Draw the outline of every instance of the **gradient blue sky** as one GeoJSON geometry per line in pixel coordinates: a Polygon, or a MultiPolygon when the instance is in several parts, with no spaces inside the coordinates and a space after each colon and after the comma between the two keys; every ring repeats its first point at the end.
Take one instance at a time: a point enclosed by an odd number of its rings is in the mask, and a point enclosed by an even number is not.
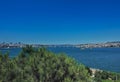
{"type": "Polygon", "coordinates": [[[31,43],[52,44],[70,44],[89,43],[103,42],[110,41],[116,41],[120,40],[120,0],[0,0],[0,42],[18,42],[31,43]]]}

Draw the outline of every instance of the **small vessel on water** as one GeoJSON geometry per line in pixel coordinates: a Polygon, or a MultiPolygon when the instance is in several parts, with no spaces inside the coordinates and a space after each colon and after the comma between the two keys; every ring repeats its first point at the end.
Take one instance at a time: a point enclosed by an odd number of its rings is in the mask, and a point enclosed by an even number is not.
{"type": "Polygon", "coordinates": [[[7,48],[0,48],[0,50],[6,50],[11,48],[9,47],[5,47],[7,48]]]}
{"type": "Polygon", "coordinates": [[[85,48],[80,48],[80,50],[85,50],[85,48]]]}

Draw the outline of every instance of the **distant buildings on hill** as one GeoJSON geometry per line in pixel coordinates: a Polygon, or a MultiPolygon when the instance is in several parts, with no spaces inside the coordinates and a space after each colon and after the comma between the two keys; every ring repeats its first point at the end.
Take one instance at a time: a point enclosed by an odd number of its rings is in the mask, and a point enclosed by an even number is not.
{"type": "Polygon", "coordinates": [[[0,43],[0,48],[18,48],[26,46],[24,45],[26,44],[20,43],[22,42],[14,43],[10,42],[10,43],[9,43],[4,42],[0,43]]]}
{"type": "MultiPolygon", "coordinates": [[[[92,44],[94,43],[90,44],[76,44],[78,45],[69,44],[55,45],[49,45],[35,44],[30,44],[34,47],[44,47],[42,46],[47,47],[71,47],[84,48],[97,48],[110,47],[120,47],[120,41],[116,41],[114,42],[108,42],[104,43],[92,44]]],[[[10,42],[10,43],[3,42],[1,43],[0,44],[0,48],[21,48],[26,46],[28,44],[20,43],[22,42],[14,43],[10,42]]]]}
{"type": "Polygon", "coordinates": [[[76,45],[76,47],[85,48],[105,48],[109,47],[107,48],[112,47],[120,47],[120,42],[106,42],[108,43],[104,43],[92,44],[84,44],[76,45]]]}

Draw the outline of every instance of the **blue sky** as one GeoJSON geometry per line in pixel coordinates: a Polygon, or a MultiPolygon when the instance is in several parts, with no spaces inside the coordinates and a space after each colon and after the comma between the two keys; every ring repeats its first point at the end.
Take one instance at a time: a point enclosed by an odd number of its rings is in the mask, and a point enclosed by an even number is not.
{"type": "Polygon", "coordinates": [[[120,40],[120,1],[118,0],[1,0],[0,3],[0,42],[16,42],[31,43],[52,44],[70,44],[89,43],[103,42],[110,41],[116,41],[120,40]]]}

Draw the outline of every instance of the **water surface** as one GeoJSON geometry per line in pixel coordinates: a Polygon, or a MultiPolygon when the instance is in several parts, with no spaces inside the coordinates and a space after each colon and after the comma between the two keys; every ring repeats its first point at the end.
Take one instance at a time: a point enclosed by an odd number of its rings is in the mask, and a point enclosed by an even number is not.
{"type": "MultiPolygon", "coordinates": [[[[86,66],[99,69],[104,70],[116,72],[120,72],[120,48],[101,48],[85,49],[83,50],[79,48],[69,47],[50,47],[47,49],[56,53],[65,53],[69,56],[74,58],[77,61],[86,65],[86,66]]],[[[10,57],[14,57],[18,55],[19,52],[20,54],[21,49],[19,48],[12,48],[10,49],[0,49],[3,53],[7,52],[7,50],[10,54],[10,57]]]]}

